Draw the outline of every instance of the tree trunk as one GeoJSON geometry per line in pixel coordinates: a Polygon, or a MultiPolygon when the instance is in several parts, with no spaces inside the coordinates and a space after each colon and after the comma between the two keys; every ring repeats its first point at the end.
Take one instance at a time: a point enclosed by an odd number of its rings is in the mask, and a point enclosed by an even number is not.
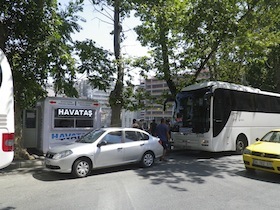
{"type": "Polygon", "coordinates": [[[121,0],[115,0],[114,3],[114,50],[115,58],[117,62],[117,79],[114,90],[111,92],[109,100],[110,105],[112,110],[111,121],[111,126],[121,126],[121,112],[123,105],[123,97],[122,99],[123,88],[124,70],[123,63],[121,55],[121,50],[120,46],[121,40],[120,36],[121,36],[122,27],[120,21],[120,6],[121,0]]]}
{"type": "MultiPolygon", "coordinates": [[[[29,155],[25,148],[23,147],[22,136],[22,124],[23,126],[22,119],[22,111],[20,107],[15,103],[15,152],[15,159],[34,159],[33,157],[29,155]]],[[[16,100],[15,101],[16,103],[16,100]]]]}
{"type": "Polygon", "coordinates": [[[175,84],[171,77],[171,73],[169,61],[168,46],[168,39],[167,35],[168,33],[168,29],[166,25],[166,22],[164,14],[160,17],[159,21],[160,27],[160,33],[161,47],[162,53],[163,65],[164,79],[166,82],[168,86],[171,93],[171,98],[175,98],[175,97],[177,93],[177,89],[175,84]]]}

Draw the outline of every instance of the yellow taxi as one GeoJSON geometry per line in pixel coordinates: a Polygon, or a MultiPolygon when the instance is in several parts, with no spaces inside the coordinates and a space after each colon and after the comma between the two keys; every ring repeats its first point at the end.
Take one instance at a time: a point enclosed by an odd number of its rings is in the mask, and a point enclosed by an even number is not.
{"type": "Polygon", "coordinates": [[[247,171],[251,172],[255,170],[261,170],[280,174],[280,129],[276,129],[267,133],[263,138],[259,140],[259,139],[254,143],[246,147],[243,153],[243,159],[245,167],[247,171]]]}

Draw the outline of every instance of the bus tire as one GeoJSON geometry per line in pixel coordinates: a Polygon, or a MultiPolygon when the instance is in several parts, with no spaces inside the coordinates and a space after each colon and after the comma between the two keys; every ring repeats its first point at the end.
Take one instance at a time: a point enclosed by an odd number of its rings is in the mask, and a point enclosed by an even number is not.
{"type": "Polygon", "coordinates": [[[246,137],[242,136],[239,136],[236,141],[236,150],[237,154],[243,154],[244,149],[248,146],[248,141],[247,143],[246,137]]]}
{"type": "Polygon", "coordinates": [[[72,169],[72,173],[75,177],[80,178],[86,177],[91,171],[92,166],[91,161],[86,158],[79,158],[81,159],[77,159],[74,163],[72,169]]]}

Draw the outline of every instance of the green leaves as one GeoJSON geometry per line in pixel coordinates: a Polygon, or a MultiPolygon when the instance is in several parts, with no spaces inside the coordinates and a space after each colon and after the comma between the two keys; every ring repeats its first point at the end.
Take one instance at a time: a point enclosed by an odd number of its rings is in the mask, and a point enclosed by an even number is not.
{"type": "Polygon", "coordinates": [[[1,16],[0,29],[1,33],[0,46],[4,49],[11,64],[14,77],[15,100],[18,107],[24,108],[32,106],[39,98],[46,96],[46,87],[49,77],[52,77],[56,93],[63,93],[69,96],[78,96],[73,86],[75,79],[75,60],[72,56],[73,46],[70,34],[80,29],[76,21],[80,18],[74,14],[82,10],[82,0],[71,1],[65,10],[59,10],[56,0],[50,0],[26,1],[16,0],[14,1],[4,1],[0,8],[1,16]]]}
{"type": "Polygon", "coordinates": [[[111,53],[101,48],[96,47],[94,42],[91,40],[86,40],[82,42],[76,42],[76,54],[80,59],[80,64],[78,65],[78,69],[79,73],[86,74],[89,81],[93,88],[97,88],[105,91],[110,87],[114,79],[113,76],[115,72],[115,66],[112,61],[111,53]]]}
{"type": "Polygon", "coordinates": [[[242,83],[246,84],[246,76],[252,62],[258,61],[264,64],[267,59],[272,47],[279,45],[280,35],[279,25],[280,13],[280,4],[276,1],[265,1],[221,0],[217,1],[209,0],[160,1],[146,1],[136,0],[136,5],[137,15],[142,20],[142,24],[135,29],[138,34],[138,38],[143,45],[150,47],[153,64],[152,66],[157,73],[157,77],[166,81],[172,94],[174,94],[192,79],[192,83],[196,81],[202,70],[209,70],[211,80],[221,80],[238,83],[242,83]],[[178,77],[187,79],[182,83],[178,84],[178,77]],[[169,80],[176,81],[176,90],[174,87],[174,83],[169,80]]]}

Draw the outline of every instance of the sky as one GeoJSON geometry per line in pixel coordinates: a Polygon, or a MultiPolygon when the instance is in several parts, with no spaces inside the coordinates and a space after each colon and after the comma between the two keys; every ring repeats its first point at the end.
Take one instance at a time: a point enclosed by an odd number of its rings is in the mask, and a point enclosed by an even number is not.
{"type": "MultiPolygon", "coordinates": [[[[80,32],[72,35],[73,40],[82,41],[88,39],[95,41],[98,47],[102,47],[106,50],[113,52],[113,35],[109,34],[113,31],[113,22],[96,10],[90,0],[84,0],[84,9],[82,13],[77,14],[86,20],[86,22],[79,21],[79,25],[83,28],[80,32]]],[[[148,50],[144,46],[143,48],[138,40],[137,42],[137,35],[133,28],[140,24],[140,20],[135,17],[132,14],[131,17],[125,19],[122,26],[125,33],[126,38],[121,45],[121,52],[123,55],[123,57],[131,57],[142,56],[147,55],[148,50]]],[[[134,68],[133,72],[129,72],[133,75],[133,84],[140,84],[139,70],[135,69],[134,68]]],[[[69,0],[58,0],[61,6],[65,6],[69,4],[69,0]]],[[[85,77],[85,75],[78,75],[78,78],[81,79],[85,77]]],[[[96,9],[98,7],[95,5],[96,9]]]]}
{"type": "MultiPolygon", "coordinates": [[[[113,35],[109,35],[113,30],[113,23],[107,18],[100,13],[96,11],[94,11],[94,7],[90,1],[91,0],[84,0],[84,11],[78,14],[86,20],[86,22],[79,22],[79,24],[83,29],[78,33],[71,35],[74,40],[82,41],[86,39],[91,39],[95,41],[98,47],[102,47],[107,50],[113,51],[113,35]]],[[[135,39],[137,39],[137,35],[133,29],[136,26],[140,24],[140,20],[136,18],[132,15],[130,18],[125,20],[123,24],[123,31],[127,31],[125,33],[126,38],[122,45],[122,53],[131,56],[143,56],[147,54],[147,49],[141,46],[140,42],[135,39]]],[[[69,0],[58,0],[61,4],[63,6],[68,4],[69,0]]]]}

